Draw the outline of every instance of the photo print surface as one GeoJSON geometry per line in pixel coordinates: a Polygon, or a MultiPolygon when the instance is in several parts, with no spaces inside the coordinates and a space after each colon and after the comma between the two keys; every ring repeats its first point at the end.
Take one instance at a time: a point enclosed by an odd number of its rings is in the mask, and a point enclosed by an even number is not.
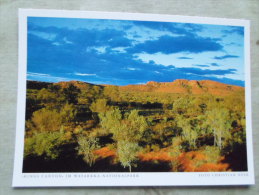
{"type": "MultiPolygon", "coordinates": [[[[218,174],[228,181],[235,176],[242,184],[242,177],[249,178],[249,158],[247,134],[251,134],[249,114],[245,99],[250,97],[249,88],[246,49],[246,25],[241,25],[230,22],[226,24],[221,22],[215,23],[193,21],[191,17],[178,20],[168,16],[163,21],[163,16],[157,21],[146,15],[142,21],[140,15],[131,14],[138,19],[132,19],[126,14],[111,16],[107,13],[99,13],[100,17],[94,17],[85,11],[85,17],[74,17],[55,15],[55,11],[50,11],[50,16],[45,9],[44,16],[26,14],[24,25],[25,29],[20,38],[24,37],[26,48],[24,73],[20,78],[24,83],[23,93],[25,109],[23,109],[23,131],[20,138],[21,150],[19,173],[28,181],[34,176],[47,180],[46,174],[51,174],[50,180],[58,180],[59,173],[63,182],[81,179],[82,185],[94,185],[86,182],[92,175],[96,174],[96,179],[102,180],[105,175],[115,181],[125,176],[124,181],[134,178],[138,180],[149,175],[153,177],[158,174],[174,178],[177,175],[195,177],[208,180],[202,173],[218,174]],[[75,179],[70,173],[80,174],[75,179]],[[65,173],[71,176],[66,178],[65,173]]],[[[142,185],[152,185],[145,181],[142,185]]],[[[172,181],[167,185],[175,185],[172,181]]]]}

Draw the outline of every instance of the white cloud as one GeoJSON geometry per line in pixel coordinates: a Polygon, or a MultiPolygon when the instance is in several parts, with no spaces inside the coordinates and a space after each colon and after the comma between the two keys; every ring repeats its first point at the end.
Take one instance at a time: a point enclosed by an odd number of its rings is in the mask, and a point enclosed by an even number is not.
{"type": "Polygon", "coordinates": [[[74,43],[70,41],[69,42],[65,36],[63,39],[63,41],[68,44],[72,44],[74,43]]]}
{"type": "Polygon", "coordinates": [[[128,67],[124,69],[132,71],[139,70],[141,69],[137,68],[136,68],[128,67]]]}
{"type": "Polygon", "coordinates": [[[80,76],[98,76],[96,74],[92,74],[82,73],[75,73],[75,75],[80,76]]]}
{"type": "Polygon", "coordinates": [[[92,48],[96,50],[98,54],[102,54],[106,52],[106,48],[108,47],[94,47],[92,48]]]}
{"type": "Polygon", "coordinates": [[[27,76],[43,76],[41,77],[47,76],[51,76],[48,74],[37,73],[29,72],[28,71],[27,76]]]}
{"type": "Polygon", "coordinates": [[[108,47],[98,47],[90,46],[88,47],[87,47],[85,51],[88,52],[92,52],[93,51],[97,53],[98,54],[102,54],[106,52],[106,48],[108,47]]]}
{"type": "Polygon", "coordinates": [[[37,31],[32,31],[28,32],[34,35],[38,36],[44,39],[51,41],[55,40],[55,39],[57,35],[53,33],[49,33],[37,31]]]}
{"type": "Polygon", "coordinates": [[[30,80],[42,80],[46,81],[51,82],[67,81],[70,80],[69,78],[61,77],[52,76],[48,74],[37,73],[29,72],[27,74],[27,79],[30,80]]]}
{"type": "Polygon", "coordinates": [[[135,68],[129,68],[131,67],[125,69],[129,70],[133,71],[137,69],[135,68]]]}
{"type": "Polygon", "coordinates": [[[117,48],[112,48],[112,50],[117,52],[120,53],[126,53],[125,49],[129,47],[115,47],[117,48]]]}
{"type": "Polygon", "coordinates": [[[53,42],[52,45],[56,45],[57,46],[62,45],[58,42],[53,42]]]}

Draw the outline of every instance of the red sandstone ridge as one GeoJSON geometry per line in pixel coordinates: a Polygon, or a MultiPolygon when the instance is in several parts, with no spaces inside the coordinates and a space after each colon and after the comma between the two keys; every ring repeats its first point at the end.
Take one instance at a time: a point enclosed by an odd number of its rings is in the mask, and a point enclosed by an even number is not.
{"type": "Polygon", "coordinates": [[[93,84],[87,83],[86,82],[71,80],[73,81],[63,81],[53,84],[56,85],[57,85],[61,87],[62,88],[66,88],[70,86],[68,85],[72,85],[71,84],[76,87],[80,89],[88,89],[89,84],[90,85],[94,85],[93,84]]]}
{"type": "MultiPolygon", "coordinates": [[[[162,82],[150,81],[145,84],[132,85],[122,86],[118,86],[119,90],[123,91],[134,92],[151,92],[164,93],[187,94],[195,94],[193,95],[206,94],[217,95],[221,96],[230,95],[236,92],[244,92],[244,88],[239,86],[231,85],[218,82],[209,80],[204,80],[200,81],[194,80],[178,79],[172,82],[162,82]]],[[[87,83],[79,81],[69,81],[67,82],[63,82],[55,83],[55,85],[59,85],[63,88],[67,88],[71,84],[82,90],[88,90],[90,85],[94,87],[94,84],[87,83]]],[[[107,85],[102,85],[102,87],[105,87],[109,85],[107,85]]]]}
{"type": "Polygon", "coordinates": [[[149,83],[148,81],[146,85],[156,86],[160,84],[159,82],[151,81],[149,81],[149,83]]]}
{"type": "Polygon", "coordinates": [[[224,84],[222,83],[209,80],[198,81],[194,80],[176,79],[178,80],[176,80],[172,82],[160,82],[150,81],[146,83],[148,84],[134,85],[130,85],[118,87],[123,91],[142,92],[156,92],[165,93],[192,94],[206,94],[206,93],[214,95],[223,95],[221,96],[233,94],[231,93],[239,91],[244,91],[244,88],[239,86],[224,84]]]}

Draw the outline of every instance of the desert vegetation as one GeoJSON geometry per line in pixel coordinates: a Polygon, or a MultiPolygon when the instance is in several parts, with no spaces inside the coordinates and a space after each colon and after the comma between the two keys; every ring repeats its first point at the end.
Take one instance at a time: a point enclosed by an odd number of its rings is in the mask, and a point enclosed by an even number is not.
{"type": "Polygon", "coordinates": [[[189,172],[224,171],[247,171],[246,150],[245,99],[244,88],[210,81],[196,81],[178,80],[170,83],[161,83],[151,82],[141,85],[120,86],[108,85],[96,85],[77,81],[50,83],[31,81],[27,81],[26,118],[23,172],[154,172],[189,172]]]}

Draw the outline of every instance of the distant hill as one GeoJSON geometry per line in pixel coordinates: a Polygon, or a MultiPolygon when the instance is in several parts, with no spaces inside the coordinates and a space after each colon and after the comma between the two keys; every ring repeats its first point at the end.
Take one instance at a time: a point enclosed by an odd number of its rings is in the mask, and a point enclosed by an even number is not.
{"type": "MultiPolygon", "coordinates": [[[[165,93],[186,94],[208,94],[217,95],[221,96],[230,95],[236,92],[244,92],[244,87],[226,84],[214,81],[208,80],[204,80],[200,81],[192,80],[178,79],[172,82],[160,82],[150,81],[145,84],[128,85],[124,86],[118,86],[118,89],[122,91],[135,92],[152,92],[165,93]]],[[[51,83],[35,81],[27,81],[27,87],[30,89],[37,89],[46,88],[52,84],[59,86],[62,88],[66,88],[71,84],[82,90],[86,90],[89,89],[89,86],[95,86],[95,84],[88,83],[80,81],[64,81],[56,83],[51,83]]],[[[110,86],[112,85],[97,85],[103,87],[110,86]]]]}
{"type": "MultiPolygon", "coordinates": [[[[38,89],[47,88],[51,86],[52,85],[58,86],[62,88],[66,88],[70,86],[68,85],[72,85],[80,89],[88,89],[90,85],[91,86],[95,86],[95,84],[93,84],[85,82],[79,81],[63,81],[55,83],[47,82],[36,81],[28,80],[27,83],[27,88],[30,89],[38,89]]],[[[102,85],[101,87],[103,87],[102,85]]]]}
{"type": "Polygon", "coordinates": [[[85,82],[72,80],[73,81],[66,81],[68,82],[64,81],[60,82],[54,84],[60,86],[62,88],[66,88],[70,86],[68,85],[72,85],[71,84],[80,89],[88,89],[90,85],[91,86],[95,86],[95,84],[93,84],[85,82]]]}
{"type": "Polygon", "coordinates": [[[54,83],[47,82],[35,81],[27,80],[27,88],[30,89],[37,89],[39,90],[43,88],[48,88],[48,86],[49,86],[54,83]]]}
{"type": "Polygon", "coordinates": [[[176,80],[172,82],[159,82],[151,81],[146,83],[148,84],[132,85],[123,86],[119,87],[119,88],[124,91],[147,92],[152,92],[169,93],[188,94],[186,93],[195,94],[203,94],[208,93],[214,95],[228,95],[238,91],[244,91],[244,88],[239,86],[224,84],[222,83],[209,80],[198,81],[194,80],[176,79],[178,80],[176,80]]]}

